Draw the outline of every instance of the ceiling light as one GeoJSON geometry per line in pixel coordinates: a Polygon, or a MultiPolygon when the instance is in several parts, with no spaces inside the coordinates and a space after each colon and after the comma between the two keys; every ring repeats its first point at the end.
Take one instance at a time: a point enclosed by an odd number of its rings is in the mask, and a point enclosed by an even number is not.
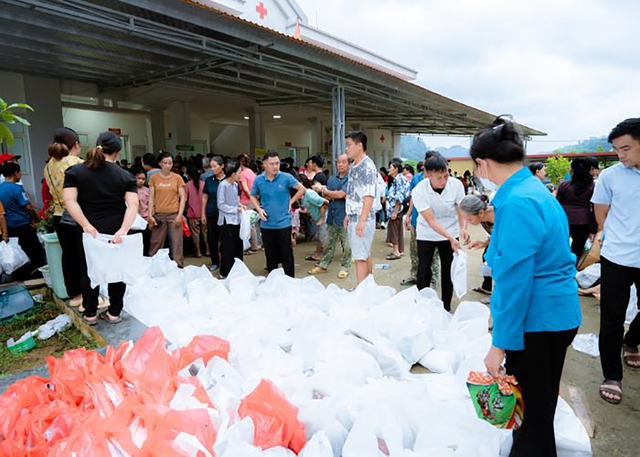
{"type": "Polygon", "coordinates": [[[273,119],[280,119],[283,117],[280,115],[273,115],[273,119]]]}
{"type": "Polygon", "coordinates": [[[251,118],[248,116],[244,116],[244,120],[248,120],[251,118]]]}

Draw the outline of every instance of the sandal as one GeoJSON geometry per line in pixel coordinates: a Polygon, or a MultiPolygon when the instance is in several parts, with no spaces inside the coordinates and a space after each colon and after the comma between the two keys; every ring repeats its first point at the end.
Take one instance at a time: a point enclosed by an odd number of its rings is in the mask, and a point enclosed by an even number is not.
{"type": "Polygon", "coordinates": [[[310,261],[314,261],[316,262],[320,260],[313,255],[309,255],[305,257],[305,260],[310,261]]]}
{"type": "Polygon", "coordinates": [[[477,288],[473,288],[472,291],[475,292],[487,295],[491,295],[492,292],[486,290],[481,287],[475,287],[477,288]]]}
{"type": "Polygon", "coordinates": [[[315,266],[307,272],[309,273],[307,274],[313,275],[321,273],[326,273],[327,271],[328,270],[319,266],[315,266]]]}
{"type": "Polygon", "coordinates": [[[340,279],[344,279],[348,277],[349,273],[349,272],[345,270],[341,270],[338,274],[337,277],[340,279]]]}
{"type": "Polygon", "coordinates": [[[98,321],[98,316],[89,317],[85,316],[83,316],[82,319],[85,324],[90,326],[94,326],[97,325],[98,321]]]}
{"type": "Polygon", "coordinates": [[[104,320],[109,323],[112,324],[116,324],[122,322],[122,317],[120,316],[114,317],[109,315],[108,312],[103,312],[98,315],[98,318],[104,320]]]}
{"type": "Polygon", "coordinates": [[[393,253],[387,255],[385,259],[388,260],[397,260],[401,259],[401,256],[393,253]]]}
{"type": "Polygon", "coordinates": [[[480,302],[481,303],[485,305],[490,305],[490,303],[491,297],[489,296],[481,299],[480,302]]]}
{"type": "Polygon", "coordinates": [[[622,399],[622,385],[620,381],[606,380],[599,386],[599,394],[602,399],[609,403],[616,405],[620,403],[622,399]]]}
{"type": "Polygon", "coordinates": [[[623,344],[623,361],[628,367],[636,369],[640,368],[640,353],[637,347],[628,346],[623,344]]]}

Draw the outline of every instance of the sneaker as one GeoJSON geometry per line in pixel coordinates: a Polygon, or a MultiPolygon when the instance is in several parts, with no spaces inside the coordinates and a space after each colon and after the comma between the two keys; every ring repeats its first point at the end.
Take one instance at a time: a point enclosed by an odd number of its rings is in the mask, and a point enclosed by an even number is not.
{"type": "Polygon", "coordinates": [[[417,280],[414,278],[406,278],[400,281],[400,285],[405,286],[417,285],[417,280]]]}
{"type": "Polygon", "coordinates": [[[213,272],[219,269],[219,265],[215,264],[212,264],[209,268],[210,271],[213,272]]]}

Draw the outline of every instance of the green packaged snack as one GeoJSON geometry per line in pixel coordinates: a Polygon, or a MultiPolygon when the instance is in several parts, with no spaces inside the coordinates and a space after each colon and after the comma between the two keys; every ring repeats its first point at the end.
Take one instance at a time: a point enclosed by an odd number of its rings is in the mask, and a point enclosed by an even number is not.
{"type": "Polygon", "coordinates": [[[499,428],[510,429],[517,429],[521,426],[524,410],[524,403],[521,391],[514,376],[504,376],[497,379],[487,373],[470,371],[467,381],[467,386],[478,417],[499,428]]]}

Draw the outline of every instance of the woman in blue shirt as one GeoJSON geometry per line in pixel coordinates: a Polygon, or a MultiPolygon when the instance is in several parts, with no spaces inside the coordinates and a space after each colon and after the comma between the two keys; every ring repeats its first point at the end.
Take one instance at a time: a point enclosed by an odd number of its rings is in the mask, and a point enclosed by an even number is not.
{"type": "Polygon", "coordinates": [[[572,341],[581,322],[581,314],[575,279],[575,259],[570,250],[567,218],[561,206],[541,182],[523,164],[525,154],[521,137],[514,124],[504,117],[500,117],[474,136],[470,154],[476,165],[476,174],[486,182],[490,181],[499,188],[492,202],[495,213],[495,223],[489,248],[486,257],[495,281],[491,302],[493,321],[493,344],[485,359],[485,365],[492,376],[514,375],[521,387],[525,404],[524,420],[521,427],[516,431],[510,456],[556,456],[555,436],[553,424],[561,376],[567,347],[572,341]],[[506,370],[501,366],[506,357],[506,370]]]}

